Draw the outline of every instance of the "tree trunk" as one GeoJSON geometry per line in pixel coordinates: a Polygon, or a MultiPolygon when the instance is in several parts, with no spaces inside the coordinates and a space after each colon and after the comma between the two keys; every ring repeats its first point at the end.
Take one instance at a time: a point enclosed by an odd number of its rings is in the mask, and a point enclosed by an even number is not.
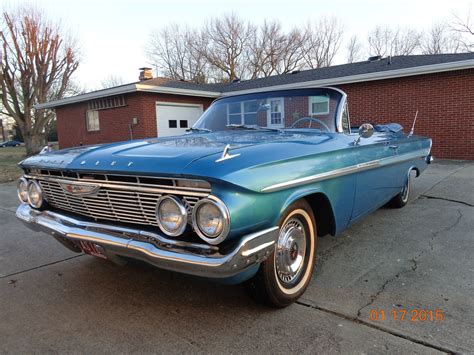
{"type": "Polygon", "coordinates": [[[39,153],[45,144],[45,135],[43,134],[33,134],[29,133],[31,134],[24,134],[24,141],[26,149],[26,153],[28,157],[29,156],[39,153]]]}

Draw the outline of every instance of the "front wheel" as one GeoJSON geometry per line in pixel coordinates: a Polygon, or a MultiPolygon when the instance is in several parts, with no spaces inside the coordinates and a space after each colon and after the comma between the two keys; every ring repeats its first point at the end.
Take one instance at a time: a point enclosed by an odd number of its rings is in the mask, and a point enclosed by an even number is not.
{"type": "Polygon", "coordinates": [[[311,279],[315,260],[316,238],[316,223],[311,207],[305,200],[299,200],[288,207],[283,214],[279,222],[280,230],[278,240],[273,253],[262,263],[258,272],[254,278],[250,280],[249,285],[252,296],[258,301],[274,307],[285,307],[296,301],[305,291],[311,279]]]}

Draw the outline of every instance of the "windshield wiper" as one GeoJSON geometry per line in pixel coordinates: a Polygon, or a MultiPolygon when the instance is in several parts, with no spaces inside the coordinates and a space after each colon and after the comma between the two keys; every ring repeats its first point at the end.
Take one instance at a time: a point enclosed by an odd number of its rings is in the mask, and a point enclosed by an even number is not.
{"type": "Polygon", "coordinates": [[[256,126],[253,126],[241,124],[230,124],[226,125],[226,128],[235,129],[248,129],[253,130],[257,129],[256,126]]]}
{"type": "Polygon", "coordinates": [[[191,127],[185,130],[188,132],[212,132],[212,130],[205,128],[201,128],[191,127]]]}
{"type": "Polygon", "coordinates": [[[265,130],[274,131],[283,132],[283,129],[281,128],[274,128],[258,126],[254,125],[236,124],[230,124],[225,126],[228,128],[233,129],[238,129],[257,130],[265,130]]]}

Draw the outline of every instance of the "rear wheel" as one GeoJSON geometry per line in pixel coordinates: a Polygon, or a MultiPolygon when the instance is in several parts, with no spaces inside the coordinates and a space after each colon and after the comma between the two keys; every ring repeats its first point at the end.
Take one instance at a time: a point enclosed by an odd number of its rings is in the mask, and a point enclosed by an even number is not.
{"type": "Polygon", "coordinates": [[[261,266],[257,274],[249,283],[250,290],[253,297],[258,301],[274,307],[284,307],[296,301],[305,291],[311,279],[314,267],[316,239],[316,225],[311,206],[304,200],[299,200],[288,207],[281,217],[279,225],[280,229],[278,240],[274,251],[261,266]]]}
{"type": "Polygon", "coordinates": [[[401,208],[405,206],[408,202],[410,191],[410,175],[408,175],[405,184],[399,193],[395,196],[389,201],[388,205],[393,208],[401,208]]]}

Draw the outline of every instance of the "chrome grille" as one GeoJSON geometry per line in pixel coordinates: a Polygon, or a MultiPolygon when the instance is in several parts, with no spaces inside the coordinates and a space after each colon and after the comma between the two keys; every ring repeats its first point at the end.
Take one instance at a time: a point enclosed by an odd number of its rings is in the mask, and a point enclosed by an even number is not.
{"type": "Polygon", "coordinates": [[[46,201],[55,208],[76,213],[93,218],[120,222],[157,226],[155,212],[157,199],[164,194],[171,194],[181,198],[190,215],[194,206],[200,199],[209,195],[211,191],[210,186],[207,182],[194,180],[157,178],[148,177],[94,174],[78,175],[54,171],[52,175],[50,171],[41,170],[41,173],[30,174],[25,177],[36,179],[42,187],[46,201]],[[64,190],[59,183],[80,181],[97,184],[101,187],[94,195],[74,195],[64,190]],[[201,187],[184,187],[182,181],[190,183],[199,182],[201,187]],[[148,183],[141,183],[141,178],[148,183]]]}

